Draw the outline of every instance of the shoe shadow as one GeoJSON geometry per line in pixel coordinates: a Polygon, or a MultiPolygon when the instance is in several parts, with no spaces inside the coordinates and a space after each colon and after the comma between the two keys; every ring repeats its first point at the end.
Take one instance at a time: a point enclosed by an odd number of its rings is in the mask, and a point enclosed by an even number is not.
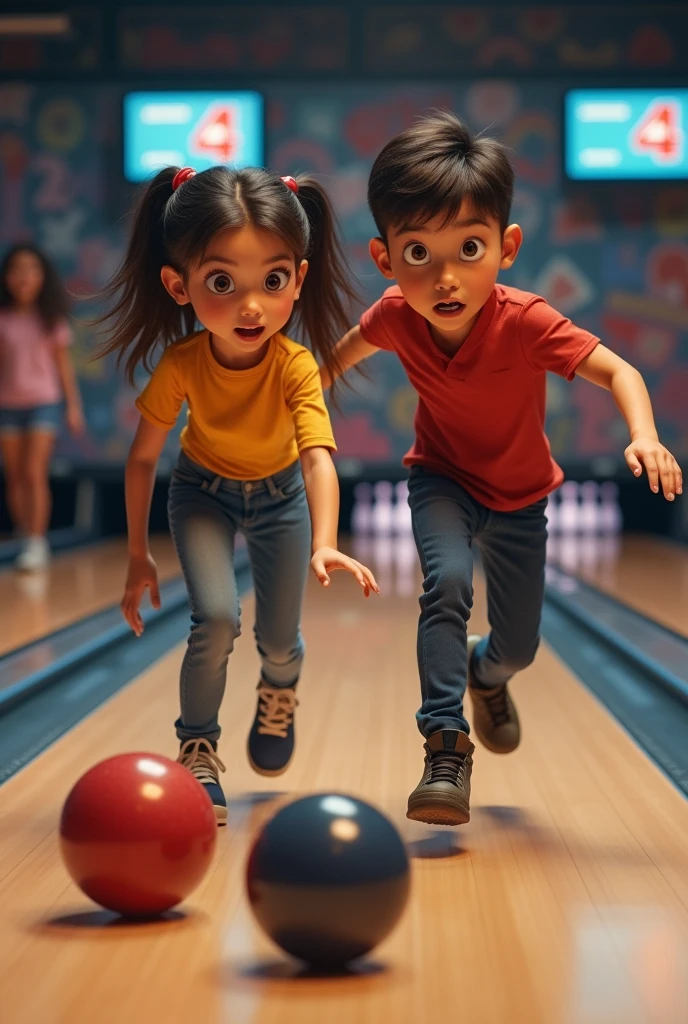
{"type": "Polygon", "coordinates": [[[283,791],[264,791],[262,792],[250,792],[236,795],[228,798],[227,802],[228,808],[238,811],[261,806],[286,797],[288,794],[283,791]]]}
{"type": "Polygon", "coordinates": [[[455,833],[446,831],[435,831],[421,839],[409,841],[406,845],[410,857],[421,859],[445,859],[463,856],[468,852],[455,833]]]}

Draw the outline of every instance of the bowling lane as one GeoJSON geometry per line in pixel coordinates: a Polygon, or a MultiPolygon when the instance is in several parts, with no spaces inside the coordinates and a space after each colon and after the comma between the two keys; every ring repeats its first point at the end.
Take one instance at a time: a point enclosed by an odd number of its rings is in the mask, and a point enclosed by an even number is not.
{"type": "MultiPolygon", "coordinates": [[[[133,748],[175,754],[171,723],[176,713],[176,677],[184,647],[180,646],[0,789],[0,1005],[11,1024],[74,1024],[198,1020],[236,1024],[381,1024],[425,1024],[438,1019],[479,1021],[485,1024],[683,1024],[688,1017],[688,805],[678,793],[546,646],[513,686],[524,724],[523,746],[507,760],[476,750],[471,823],[456,830],[407,822],[404,801],[421,774],[422,748],[413,717],[418,701],[415,655],[417,569],[392,547],[377,565],[386,596],[364,603],[352,581],[339,575],[327,595],[311,583],[304,626],[309,658],[300,689],[297,755],[288,774],[273,781],[253,775],[245,759],[245,738],[252,717],[258,664],[248,627],[232,661],[219,750],[228,767],[229,825],[221,833],[214,869],[175,919],[152,924],[119,924],[90,904],[68,880],[58,856],[56,829],[61,805],[76,777],[98,759],[133,748]],[[372,958],[348,977],[309,977],[279,955],[253,926],[243,889],[244,859],[257,828],[286,798],[320,790],[344,791],[373,802],[391,817],[404,835],[414,862],[411,903],[399,927],[372,958]]],[[[477,579],[473,627],[486,628],[483,586],[477,579]]],[[[251,600],[246,602],[244,622],[252,622],[251,600]]]]}
{"type": "Polygon", "coordinates": [[[642,535],[553,536],[549,553],[550,560],[561,567],[575,573],[594,586],[645,615],[684,635],[688,635],[688,547],[663,539],[642,535]]]}
{"type": "MultiPolygon", "coordinates": [[[[55,556],[48,569],[41,573],[18,573],[11,568],[0,572],[0,606],[3,610],[4,629],[0,637],[0,655],[31,642],[118,602],[121,598],[126,572],[127,556],[125,539],[116,539],[55,556]]],[[[178,575],[180,571],[171,540],[166,534],[151,537],[151,547],[163,581],[178,575]]]]}

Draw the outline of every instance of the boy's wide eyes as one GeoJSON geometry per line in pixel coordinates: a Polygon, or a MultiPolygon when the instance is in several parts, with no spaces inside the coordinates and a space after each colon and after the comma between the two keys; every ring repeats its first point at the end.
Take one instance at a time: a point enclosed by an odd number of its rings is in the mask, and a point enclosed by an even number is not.
{"type": "Polygon", "coordinates": [[[460,258],[463,261],[474,261],[479,259],[485,252],[487,247],[480,239],[472,238],[465,241],[461,247],[460,258]]]}
{"type": "Polygon", "coordinates": [[[403,258],[409,265],[418,266],[426,264],[430,262],[430,255],[426,247],[419,243],[409,243],[403,250],[403,258]]]}
{"type": "MultiPolygon", "coordinates": [[[[422,243],[412,242],[405,246],[403,250],[403,258],[409,265],[416,266],[426,265],[431,262],[431,254],[422,243]]],[[[477,261],[483,256],[487,248],[484,242],[477,238],[470,238],[463,242],[459,255],[460,260],[467,262],[477,261]]]]}
{"type": "Polygon", "coordinates": [[[206,287],[212,292],[217,295],[227,295],[235,290],[234,282],[229,273],[224,272],[215,272],[209,275],[205,280],[206,287]]]}

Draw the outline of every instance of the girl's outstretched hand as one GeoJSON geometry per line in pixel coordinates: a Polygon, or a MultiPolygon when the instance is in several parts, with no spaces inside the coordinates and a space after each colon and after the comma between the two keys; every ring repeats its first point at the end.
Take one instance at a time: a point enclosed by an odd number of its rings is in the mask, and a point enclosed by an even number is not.
{"type": "Polygon", "coordinates": [[[311,567],[321,584],[326,587],[330,584],[330,572],[338,570],[346,570],[353,574],[364,591],[364,596],[368,597],[371,590],[379,595],[379,588],[371,571],[354,559],[350,558],[334,548],[328,547],[321,547],[314,554],[311,560],[311,567]]]}
{"type": "Polygon", "coordinates": [[[682,494],[682,475],[681,470],[673,455],[655,438],[640,438],[635,439],[625,450],[625,458],[629,467],[637,477],[641,475],[643,465],[646,470],[650,486],[653,492],[659,492],[660,484],[667,500],[673,501],[675,496],[682,494]]]}
{"type": "Polygon", "coordinates": [[[140,556],[130,556],[124,596],[121,603],[121,610],[125,619],[137,636],[142,635],[144,628],[143,620],[139,612],[141,600],[145,589],[149,587],[152,606],[157,609],[161,606],[157,567],[155,562],[150,554],[140,556]]]}

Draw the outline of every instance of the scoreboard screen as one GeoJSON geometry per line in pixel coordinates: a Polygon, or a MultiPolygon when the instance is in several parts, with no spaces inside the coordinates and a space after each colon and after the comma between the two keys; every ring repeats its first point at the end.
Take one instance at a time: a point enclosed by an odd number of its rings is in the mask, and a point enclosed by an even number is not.
{"type": "Polygon", "coordinates": [[[170,165],[192,166],[199,171],[222,163],[235,166],[262,166],[264,157],[264,132],[263,99],[259,93],[251,91],[223,92],[202,92],[198,91],[170,92],[145,91],[128,93],[124,98],[123,121],[124,176],[128,182],[139,182],[152,176],[162,167],[170,165]]]}
{"type": "Polygon", "coordinates": [[[688,178],[688,153],[686,147],[686,128],[688,120],[688,90],[672,89],[664,91],[641,89],[579,89],[566,92],[564,112],[564,160],[567,177],[577,180],[648,180],[688,178]]]}

